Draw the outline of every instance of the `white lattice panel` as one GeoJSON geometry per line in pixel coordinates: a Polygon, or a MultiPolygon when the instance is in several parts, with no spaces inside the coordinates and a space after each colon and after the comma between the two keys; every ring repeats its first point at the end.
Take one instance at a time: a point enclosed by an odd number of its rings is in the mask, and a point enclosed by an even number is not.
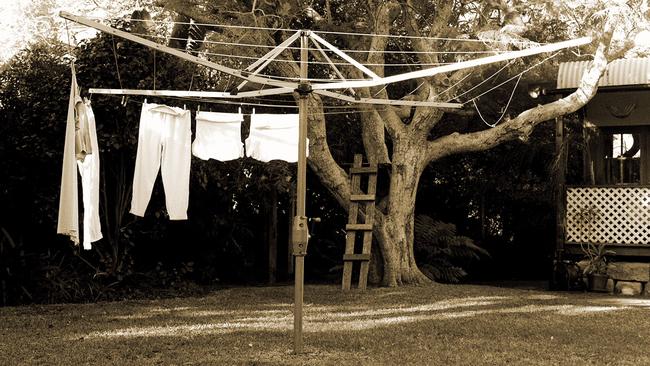
{"type": "Polygon", "coordinates": [[[575,243],[584,242],[619,244],[645,244],[650,245],[650,188],[644,187],[575,187],[567,189],[567,204],[566,241],[575,243]]]}

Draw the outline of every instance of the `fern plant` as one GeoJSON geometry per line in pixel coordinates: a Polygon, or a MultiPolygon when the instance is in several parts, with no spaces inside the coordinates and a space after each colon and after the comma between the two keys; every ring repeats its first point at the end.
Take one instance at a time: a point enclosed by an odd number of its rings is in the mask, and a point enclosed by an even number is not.
{"type": "Polygon", "coordinates": [[[473,261],[479,260],[484,257],[489,257],[489,253],[484,249],[476,245],[472,239],[458,234],[454,224],[438,221],[426,215],[417,215],[415,219],[414,247],[416,259],[421,270],[431,279],[438,282],[457,283],[468,274],[465,268],[473,261]]]}

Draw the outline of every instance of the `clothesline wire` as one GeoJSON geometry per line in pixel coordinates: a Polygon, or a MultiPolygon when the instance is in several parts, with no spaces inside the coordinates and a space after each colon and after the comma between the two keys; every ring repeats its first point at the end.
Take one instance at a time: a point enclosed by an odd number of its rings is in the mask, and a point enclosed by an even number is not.
{"type": "MultiPolygon", "coordinates": [[[[284,100],[280,99],[264,97],[255,97],[255,100],[263,103],[241,102],[229,101],[223,104],[235,104],[257,106],[288,108],[298,108],[288,99],[284,100]]],[[[355,106],[353,105],[323,105],[323,109],[332,110],[340,110],[345,109],[354,110],[355,106]]],[[[199,97],[181,97],[163,96],[166,98],[192,98],[193,101],[209,103],[220,103],[212,98],[208,99],[199,97]]],[[[411,95],[425,83],[422,83],[407,95],[411,95]]]]}
{"type": "MultiPolygon", "coordinates": [[[[224,104],[233,105],[242,105],[277,108],[291,108],[295,109],[299,107],[294,105],[270,104],[242,102],[236,102],[221,100],[207,100],[195,97],[171,97],[169,98],[181,100],[188,100],[206,103],[224,104]]],[[[520,80],[524,73],[525,73],[553,58],[557,56],[560,52],[556,52],[550,56],[531,66],[519,73],[495,86],[464,102],[461,103],[465,104],[472,101],[475,105],[475,100],[490,92],[517,78],[520,80]]],[[[479,86],[500,72],[512,62],[511,61],[488,78],[481,83],[460,95],[450,99],[450,101],[454,100],[479,86]]],[[[330,107],[323,107],[326,108],[339,108],[342,106],[332,106],[330,107]]],[[[422,84],[420,84],[412,93],[422,86],[422,84]]],[[[500,118],[496,123],[497,123],[502,119],[500,118]]],[[[484,121],[488,126],[490,124],[484,121]]],[[[354,111],[349,112],[354,114],[354,111]]],[[[328,114],[328,112],[322,114],[328,114]]],[[[468,74],[465,78],[469,76],[468,74]]],[[[266,101],[271,101],[267,99],[266,101]]]]}
{"type": "Polygon", "coordinates": [[[69,52],[72,57],[73,55],[73,49],[70,36],[70,31],[68,27],[68,21],[66,18],[65,23],[66,31],[68,44],[69,52]]]}
{"type": "Polygon", "coordinates": [[[388,85],[389,84],[385,84],[382,88],[375,93],[374,93],[372,97],[374,98],[378,95],[383,91],[387,89],[388,85]]]}
{"type": "MultiPolygon", "coordinates": [[[[291,109],[298,109],[298,105],[282,104],[276,104],[245,102],[238,102],[214,99],[205,99],[197,97],[168,97],[172,99],[195,101],[195,102],[217,104],[234,105],[242,106],[263,107],[291,109]]],[[[339,112],[325,112],[321,114],[331,114],[354,113],[356,110],[354,106],[350,106],[340,105],[338,106],[330,105],[328,106],[323,106],[323,110],[339,110],[339,112]],[[340,111],[345,109],[347,111],[340,111]]],[[[260,100],[263,102],[273,102],[268,100],[260,100]]]]}
{"type": "Polygon", "coordinates": [[[492,124],[488,123],[481,113],[476,102],[476,98],[471,100],[481,120],[488,126],[492,128],[496,127],[497,124],[503,119],[506,114],[513,99],[513,97],[521,79],[524,73],[520,73],[515,84],[511,93],[508,101],[500,117],[492,124]]]}
{"type": "MultiPolygon", "coordinates": [[[[365,63],[359,62],[366,66],[400,67],[407,66],[438,66],[451,64],[451,62],[443,63],[445,62],[437,63],[365,63]]],[[[220,53],[205,51],[199,51],[202,53],[209,55],[219,56],[238,59],[260,60],[260,56],[250,56],[220,53]]],[[[338,62],[310,61],[311,64],[317,64],[330,65],[330,64],[346,66],[353,66],[348,62],[338,62]]],[[[291,60],[287,60],[275,58],[270,62],[279,62],[292,63],[297,61],[291,60]]],[[[186,51],[186,49],[179,47],[168,47],[177,50],[186,51]]],[[[131,33],[135,35],[147,36],[146,34],[138,33],[131,33]]]]}
{"type": "MultiPolygon", "coordinates": [[[[208,100],[200,98],[192,97],[181,97],[165,96],[163,97],[176,100],[187,101],[193,101],[201,103],[222,104],[242,106],[262,107],[283,108],[291,108],[296,109],[299,107],[295,105],[288,105],[266,104],[261,103],[241,102],[234,102],[222,100],[208,100]]],[[[143,102],[138,100],[130,99],[129,98],[128,102],[136,102],[142,104],[143,102]]],[[[112,97],[121,97],[120,95],[108,94],[105,96],[112,97]]]]}
{"type": "Polygon", "coordinates": [[[433,96],[433,98],[436,98],[443,94],[447,92],[458,85],[466,79],[473,74],[473,72],[469,72],[469,73],[452,85],[447,88],[441,92],[433,96]]]}
{"type": "Polygon", "coordinates": [[[118,81],[121,89],[123,89],[123,84],[121,78],[121,74],[120,72],[118,60],[116,48],[114,37],[112,34],[112,47],[115,64],[118,81]]]}
{"type": "MultiPolygon", "coordinates": [[[[525,45],[540,45],[545,44],[529,41],[496,40],[492,39],[487,40],[464,38],[438,37],[420,36],[385,34],[331,31],[315,30],[314,33],[337,35],[357,36],[378,37],[394,38],[403,39],[414,39],[438,41],[478,42],[479,43],[499,43],[525,45]]],[[[184,22],[164,20],[129,19],[129,21],[145,22],[149,22],[167,24],[190,24],[209,27],[252,30],[297,32],[299,29],[284,28],[276,27],[264,27],[244,25],[229,25],[213,23],[184,22]]],[[[86,17],[90,19],[105,20],[103,17],[86,17]]]]}
{"type": "Polygon", "coordinates": [[[257,103],[238,101],[237,102],[225,100],[219,100],[211,99],[209,100],[201,98],[195,97],[167,97],[169,98],[179,100],[185,100],[199,102],[204,103],[221,104],[242,106],[245,105],[247,106],[260,107],[281,108],[286,109],[298,109],[298,105],[282,104],[273,104],[257,103]]]}
{"type": "MultiPolygon", "coordinates": [[[[463,54],[485,54],[506,53],[506,50],[494,50],[472,51],[412,51],[390,50],[374,51],[376,50],[364,50],[340,49],[338,50],[348,53],[376,53],[381,52],[387,54],[463,54]]],[[[231,46],[235,46],[259,48],[266,48],[273,49],[277,45],[257,44],[251,43],[231,42],[207,40],[192,40],[198,43],[215,44],[231,46]]],[[[169,36],[139,33],[130,33],[135,35],[174,40],[187,40],[187,38],[173,37],[169,36]]],[[[296,46],[288,46],[284,49],[293,50],[300,50],[303,48],[296,46]]],[[[310,51],[320,51],[318,48],[310,47],[305,48],[310,51]]]]}
{"type": "Polygon", "coordinates": [[[153,68],[154,66],[153,73],[153,89],[155,92],[156,88],[156,51],[154,48],[153,53],[153,68]]]}
{"type": "MultiPolygon", "coordinates": [[[[557,52],[552,55],[531,66],[512,77],[489,89],[474,97],[462,102],[464,104],[471,102],[513,80],[518,77],[520,78],[525,73],[558,55],[561,52],[557,52]]],[[[294,105],[268,104],[261,104],[240,102],[222,101],[209,101],[199,98],[192,99],[192,100],[204,102],[215,103],[241,105],[254,105],[266,107],[289,108],[298,108],[294,105]]],[[[466,91],[456,96],[449,99],[448,101],[456,100],[460,97],[475,89],[489,80],[498,74],[514,61],[514,60],[509,61],[509,62],[483,81],[466,91]]],[[[470,73],[455,84],[448,88],[444,91],[436,95],[437,96],[442,94],[468,77],[470,73]]],[[[424,83],[420,83],[412,92],[408,93],[411,94],[418,90],[424,83]]],[[[278,99],[273,101],[279,101],[278,99]]]]}
{"type": "MultiPolygon", "coordinates": [[[[263,73],[257,73],[258,76],[267,77],[272,79],[300,81],[300,77],[290,77],[274,75],[263,73]]],[[[375,65],[392,66],[398,67],[399,66],[419,66],[442,65],[446,65],[451,63],[436,63],[434,64],[364,64],[367,66],[375,65]]],[[[207,52],[203,51],[202,53],[209,55],[214,55],[232,58],[251,59],[256,60],[260,59],[258,57],[242,56],[207,52]]],[[[338,79],[311,78],[307,78],[306,81],[325,82],[338,82],[342,80],[338,79]]],[[[289,60],[275,59],[271,62],[278,62],[293,63],[297,61],[289,60]]],[[[368,79],[365,79],[350,78],[345,80],[349,81],[364,81],[368,79]]],[[[317,64],[330,65],[326,62],[310,61],[311,64],[317,64]]],[[[334,63],[335,65],[352,66],[350,63],[334,63]]],[[[176,47],[177,48],[169,47],[175,49],[185,51],[185,49],[176,47]]]]}
{"type": "Polygon", "coordinates": [[[450,100],[457,100],[461,97],[467,94],[476,89],[496,76],[513,63],[516,61],[514,60],[510,60],[503,66],[500,69],[493,73],[488,77],[483,80],[469,89],[451,98],[450,100]]]}
{"type": "MultiPolygon", "coordinates": [[[[275,104],[269,104],[245,102],[235,102],[220,100],[210,100],[194,97],[167,97],[168,98],[183,101],[190,101],[202,103],[216,104],[233,105],[242,106],[259,107],[282,108],[292,108],[297,109],[297,106],[279,106],[275,104]]],[[[333,109],[338,109],[340,111],[319,113],[317,114],[328,115],[352,114],[361,113],[371,113],[376,110],[379,111],[387,109],[384,107],[378,108],[371,111],[360,111],[351,106],[327,106],[322,109],[332,110],[333,109]],[[344,111],[340,109],[348,109],[344,111]]],[[[140,104],[144,103],[141,101],[132,99],[128,99],[127,102],[132,102],[140,104]]],[[[110,97],[119,97],[119,95],[106,95],[110,97]]],[[[246,115],[250,114],[242,113],[246,115]]]]}
{"type": "Polygon", "coordinates": [[[501,83],[492,88],[491,88],[472,98],[462,103],[464,104],[471,101],[475,100],[488,93],[500,87],[510,81],[520,76],[536,67],[557,56],[560,52],[557,52],[545,58],[539,62],[527,68],[518,74],[517,74],[501,83]]]}
{"type": "MultiPolygon", "coordinates": [[[[374,66],[393,67],[416,66],[439,66],[451,64],[451,62],[445,63],[367,63],[359,62],[365,66],[374,66]]],[[[261,58],[258,56],[249,56],[229,54],[222,53],[218,53],[206,51],[199,51],[202,53],[209,55],[226,57],[230,58],[241,59],[258,60],[261,58]]],[[[333,63],[322,61],[310,61],[309,64],[331,65],[331,64],[339,66],[354,66],[347,62],[331,62],[333,63]]],[[[276,58],[270,62],[276,62],[293,63],[297,61],[292,60],[288,60],[276,58]]],[[[185,49],[178,47],[169,47],[176,49],[185,51],[185,49]]]]}

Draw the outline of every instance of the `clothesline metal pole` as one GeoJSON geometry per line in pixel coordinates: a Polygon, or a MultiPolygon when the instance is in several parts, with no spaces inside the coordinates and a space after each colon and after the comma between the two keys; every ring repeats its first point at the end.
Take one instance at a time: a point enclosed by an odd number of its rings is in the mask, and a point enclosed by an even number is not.
{"type": "Polygon", "coordinates": [[[307,249],[308,239],[306,208],[306,164],[308,104],[308,99],[311,89],[308,79],[308,31],[301,31],[300,84],[297,90],[299,94],[299,130],[296,204],[296,213],[293,226],[293,253],[295,260],[294,307],[294,353],[298,354],[303,352],[303,306],[304,284],[304,261],[307,249]]]}

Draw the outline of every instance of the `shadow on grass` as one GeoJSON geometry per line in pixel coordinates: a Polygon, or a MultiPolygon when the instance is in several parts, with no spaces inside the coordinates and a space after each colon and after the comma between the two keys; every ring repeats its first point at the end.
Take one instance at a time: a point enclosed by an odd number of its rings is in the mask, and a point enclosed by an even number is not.
{"type": "MultiPolygon", "coordinates": [[[[600,313],[624,310],[634,306],[650,306],[650,300],[616,299],[600,299],[601,304],[581,304],[561,303],[565,298],[561,296],[544,294],[534,294],[522,297],[500,296],[476,296],[447,299],[418,305],[366,306],[309,305],[305,307],[304,331],[308,333],[357,331],[389,327],[404,324],[493,315],[550,313],[566,316],[600,313]]],[[[196,307],[151,308],[131,315],[106,316],[118,320],[144,321],[158,323],[167,319],[181,320],[182,324],[164,325],[143,325],[77,335],[72,338],[105,339],[149,337],[187,337],[238,332],[286,332],[292,330],[293,317],[291,304],[283,303],[270,303],[246,310],[212,310],[196,307]]]]}

